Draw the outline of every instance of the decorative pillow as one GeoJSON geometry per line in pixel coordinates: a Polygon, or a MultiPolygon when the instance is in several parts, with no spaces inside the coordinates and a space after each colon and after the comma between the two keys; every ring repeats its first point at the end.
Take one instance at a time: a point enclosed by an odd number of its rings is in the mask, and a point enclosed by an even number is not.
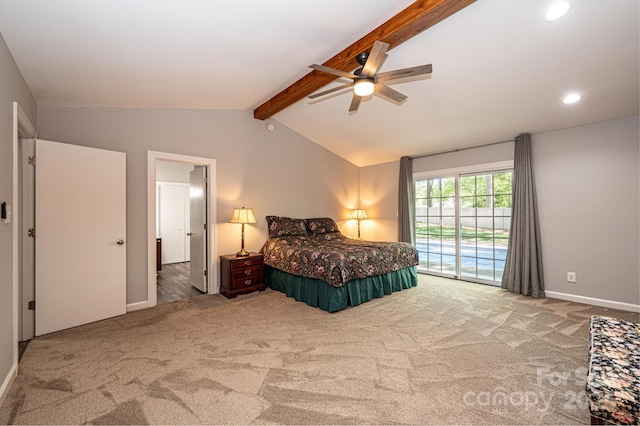
{"type": "Polygon", "coordinates": [[[269,230],[269,238],[272,238],[286,236],[307,236],[307,231],[305,225],[305,221],[302,219],[295,219],[286,217],[270,216],[266,216],[269,230]]]}
{"type": "Polygon", "coordinates": [[[316,235],[323,234],[327,233],[340,232],[338,226],[332,218],[311,218],[309,219],[305,219],[306,228],[310,236],[311,235],[316,235]]]}

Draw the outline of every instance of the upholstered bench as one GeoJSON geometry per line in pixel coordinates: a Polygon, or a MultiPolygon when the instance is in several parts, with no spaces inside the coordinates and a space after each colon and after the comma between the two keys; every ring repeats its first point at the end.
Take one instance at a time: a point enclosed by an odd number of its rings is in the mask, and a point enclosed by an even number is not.
{"type": "Polygon", "coordinates": [[[588,376],[586,386],[586,392],[589,399],[589,409],[591,417],[591,424],[639,424],[640,420],[640,323],[626,321],[605,317],[599,317],[593,316],[590,323],[590,342],[588,376]]]}

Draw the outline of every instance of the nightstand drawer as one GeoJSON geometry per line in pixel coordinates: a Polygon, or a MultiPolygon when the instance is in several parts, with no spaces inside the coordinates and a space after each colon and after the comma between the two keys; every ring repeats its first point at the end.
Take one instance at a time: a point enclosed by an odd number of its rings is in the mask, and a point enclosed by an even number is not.
{"type": "Polygon", "coordinates": [[[261,275],[263,271],[263,265],[257,265],[255,266],[239,268],[232,268],[231,277],[232,280],[240,279],[244,279],[249,277],[261,275]]]}
{"type": "Polygon", "coordinates": [[[250,257],[252,258],[241,259],[237,259],[230,262],[231,270],[233,271],[240,268],[246,268],[246,267],[262,265],[263,263],[262,257],[250,257]]]}
{"type": "Polygon", "coordinates": [[[263,284],[263,278],[261,273],[259,275],[246,278],[234,279],[231,284],[232,290],[240,289],[258,284],[263,284]]]}

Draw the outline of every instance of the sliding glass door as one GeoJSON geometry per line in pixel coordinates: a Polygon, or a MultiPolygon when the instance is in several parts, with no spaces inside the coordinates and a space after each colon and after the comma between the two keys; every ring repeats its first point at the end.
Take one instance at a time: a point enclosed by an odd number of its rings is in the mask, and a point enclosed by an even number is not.
{"type": "Polygon", "coordinates": [[[501,281],[508,242],[511,216],[511,170],[497,170],[488,172],[463,174],[454,174],[447,176],[415,180],[415,221],[416,244],[420,257],[419,271],[474,281],[496,284],[501,281]]]}
{"type": "Polygon", "coordinates": [[[456,274],[457,255],[458,251],[456,245],[456,179],[452,177],[429,179],[415,182],[416,206],[415,218],[416,222],[416,244],[420,257],[420,263],[419,268],[428,271],[452,275],[456,274]]]}

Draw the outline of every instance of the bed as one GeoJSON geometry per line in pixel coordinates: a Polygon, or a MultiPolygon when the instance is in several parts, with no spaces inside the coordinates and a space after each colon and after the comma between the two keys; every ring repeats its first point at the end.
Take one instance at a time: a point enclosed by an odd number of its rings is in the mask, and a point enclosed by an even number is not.
{"type": "Polygon", "coordinates": [[[265,283],[271,288],[282,292],[296,300],[329,312],[335,312],[388,294],[417,286],[416,266],[418,262],[418,251],[410,244],[406,243],[365,241],[348,238],[340,232],[334,220],[330,218],[298,219],[268,215],[269,238],[261,249],[265,265],[265,283]]]}

